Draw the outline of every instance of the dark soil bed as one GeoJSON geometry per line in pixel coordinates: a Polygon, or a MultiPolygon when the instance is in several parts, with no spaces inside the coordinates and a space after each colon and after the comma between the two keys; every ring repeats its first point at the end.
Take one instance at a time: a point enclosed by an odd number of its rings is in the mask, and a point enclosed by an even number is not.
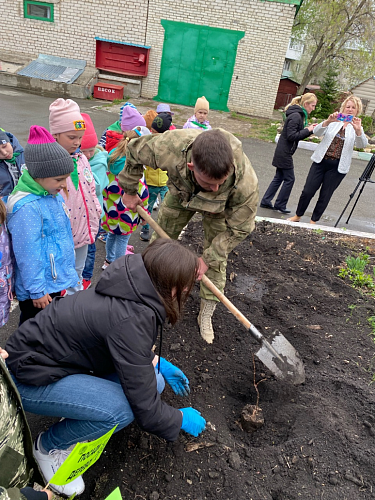
{"type": "MultiPolygon", "coordinates": [[[[373,360],[375,346],[367,319],[374,314],[374,298],[364,296],[336,276],[347,256],[365,250],[375,259],[375,242],[350,237],[260,223],[255,232],[230,255],[226,293],[234,303],[266,336],[276,329],[280,330],[300,354],[305,364],[306,382],[296,388],[278,380],[257,360],[253,364],[253,353],[258,346],[234,317],[219,303],[214,316],[215,342],[210,346],[201,339],[198,329],[199,290],[197,286],[186,308],[184,319],[178,326],[164,332],[163,355],[182,369],[189,378],[192,391],[188,400],[175,396],[169,387],[164,392],[163,399],[175,407],[193,406],[199,410],[209,423],[205,432],[197,439],[182,433],[178,442],[171,444],[141,431],[135,424],[114,436],[99,462],[85,474],[86,491],[81,498],[103,500],[116,486],[120,487],[124,499],[210,499],[225,500],[366,499],[375,498],[374,472],[375,456],[375,393],[371,382],[375,368],[373,360]],[[255,404],[254,372],[256,381],[264,379],[258,386],[265,424],[251,435],[240,428],[240,414],[246,404],[255,404]]],[[[184,235],[183,242],[198,252],[202,252],[201,223],[193,222],[184,235]]]]}

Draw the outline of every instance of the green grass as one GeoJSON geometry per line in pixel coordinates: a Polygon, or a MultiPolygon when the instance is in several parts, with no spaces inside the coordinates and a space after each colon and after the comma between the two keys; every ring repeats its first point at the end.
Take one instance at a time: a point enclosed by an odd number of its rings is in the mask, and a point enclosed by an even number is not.
{"type": "Polygon", "coordinates": [[[362,253],[357,256],[358,257],[348,256],[346,259],[346,263],[349,269],[363,272],[365,268],[369,261],[369,255],[367,254],[362,253]]]}
{"type": "Polygon", "coordinates": [[[246,115],[243,115],[237,112],[234,111],[230,113],[230,117],[235,119],[240,120],[251,122],[253,122],[253,119],[250,117],[246,115]]]}
{"type": "Polygon", "coordinates": [[[265,141],[274,142],[276,137],[277,133],[278,126],[270,124],[259,131],[258,136],[258,138],[265,141]]]}
{"type": "Polygon", "coordinates": [[[269,142],[274,142],[276,137],[279,124],[282,120],[272,119],[254,118],[250,117],[249,122],[251,123],[251,127],[247,136],[247,137],[254,138],[269,142]],[[278,123],[275,125],[276,121],[278,123]]]}
{"type": "Polygon", "coordinates": [[[356,256],[348,256],[345,262],[345,266],[340,268],[338,276],[345,280],[348,280],[353,288],[359,289],[365,293],[369,294],[375,298],[375,267],[372,267],[372,273],[364,272],[369,270],[369,262],[370,258],[368,254],[361,253],[356,256]]]}

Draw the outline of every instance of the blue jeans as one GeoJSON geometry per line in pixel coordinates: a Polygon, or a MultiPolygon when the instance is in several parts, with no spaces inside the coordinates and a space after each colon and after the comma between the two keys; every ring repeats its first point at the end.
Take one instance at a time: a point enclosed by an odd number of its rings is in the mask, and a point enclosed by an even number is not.
{"type": "MultiPolygon", "coordinates": [[[[154,204],[155,204],[158,194],[160,194],[161,202],[162,202],[165,196],[168,191],[168,187],[166,186],[148,186],[149,195],[148,206],[148,210],[150,214],[152,213],[154,204]]],[[[143,226],[143,230],[149,230],[149,224],[146,224],[143,226]]]]}
{"type": "Polygon", "coordinates": [[[111,263],[115,260],[122,256],[126,253],[128,243],[131,233],[124,235],[119,235],[111,233],[108,233],[106,243],[106,258],[107,262],[111,263]]]}
{"type": "MultiPolygon", "coordinates": [[[[110,430],[117,424],[116,432],[129,425],[134,419],[133,412],[120,384],[117,374],[110,374],[105,379],[83,374],[77,374],[65,377],[56,382],[46,386],[39,387],[20,383],[12,376],[21,396],[24,409],[29,412],[47,416],[64,417],[62,421],[55,423],[42,435],[42,446],[47,451],[54,449],[66,449],[73,444],[87,440],[93,440],[100,437],[110,430]]],[[[165,380],[155,367],[158,393],[163,392],[165,385],[165,380]]]]}
{"type": "MultiPolygon", "coordinates": [[[[91,280],[91,279],[93,275],[95,260],[96,252],[96,246],[95,242],[94,243],[88,245],[87,257],[86,258],[85,266],[82,273],[82,278],[86,280],[91,280]]],[[[100,227],[99,230],[95,238],[95,241],[96,241],[100,233],[100,227]]]]}

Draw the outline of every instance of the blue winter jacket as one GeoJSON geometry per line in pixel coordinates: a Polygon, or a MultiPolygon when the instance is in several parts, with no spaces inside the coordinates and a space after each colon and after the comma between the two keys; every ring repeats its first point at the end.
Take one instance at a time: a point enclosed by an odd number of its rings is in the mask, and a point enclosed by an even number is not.
{"type": "Polygon", "coordinates": [[[78,276],[75,270],[75,261],[74,246],[71,227],[63,199],[60,194],[43,196],[22,192],[18,192],[9,197],[7,205],[8,215],[8,228],[11,234],[14,254],[16,262],[15,269],[15,289],[18,300],[39,299],[46,294],[57,293],[67,288],[78,286],[78,276]]]}
{"type": "MultiPolygon", "coordinates": [[[[13,190],[16,184],[12,175],[9,169],[13,167],[13,165],[11,165],[4,160],[0,158],[0,198],[7,197],[13,190]]],[[[18,172],[18,178],[21,174],[21,167],[25,164],[24,155],[24,151],[17,138],[12,134],[6,131],[6,133],[10,140],[14,152],[19,152],[20,154],[16,159],[16,168],[18,172]]]]}

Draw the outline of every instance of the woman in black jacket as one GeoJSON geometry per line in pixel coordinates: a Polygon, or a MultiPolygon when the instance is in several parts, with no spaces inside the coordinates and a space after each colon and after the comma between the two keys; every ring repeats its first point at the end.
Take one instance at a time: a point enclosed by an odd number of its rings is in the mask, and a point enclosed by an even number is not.
{"type": "Polygon", "coordinates": [[[311,135],[315,125],[308,126],[307,117],[315,108],[318,101],[314,93],[308,93],[294,98],[286,108],[286,120],[275,151],[272,165],[276,167],[276,173],[261,201],[260,206],[266,208],[277,210],[282,213],[286,214],[290,213],[286,206],[295,181],[293,160],[292,157],[298,146],[298,141],[302,140],[311,135]],[[274,205],[272,205],[272,201],[282,183],[282,186],[274,205]]]}
{"type": "MultiPolygon", "coordinates": [[[[162,402],[159,394],[167,381],[177,395],[188,396],[190,383],[183,372],[164,359],[154,355],[152,348],[166,318],[173,324],[177,321],[198,274],[198,257],[174,240],[157,239],[142,254],[126,255],[113,262],[102,274],[96,287],[70,296],[56,299],[35,318],[22,324],[7,342],[6,349],[9,354],[7,364],[20,393],[25,410],[39,414],[64,418],[37,437],[34,446],[34,455],[47,482],[69,453],[68,448],[75,443],[98,438],[117,425],[116,432],[128,425],[135,419],[141,428],[169,441],[176,440],[181,429],[196,436],[205,428],[205,421],[197,410],[190,408],[176,409],[162,402]]],[[[85,489],[82,476],[63,487],[51,484],[51,489],[65,495],[80,494],[85,489]]]]}

